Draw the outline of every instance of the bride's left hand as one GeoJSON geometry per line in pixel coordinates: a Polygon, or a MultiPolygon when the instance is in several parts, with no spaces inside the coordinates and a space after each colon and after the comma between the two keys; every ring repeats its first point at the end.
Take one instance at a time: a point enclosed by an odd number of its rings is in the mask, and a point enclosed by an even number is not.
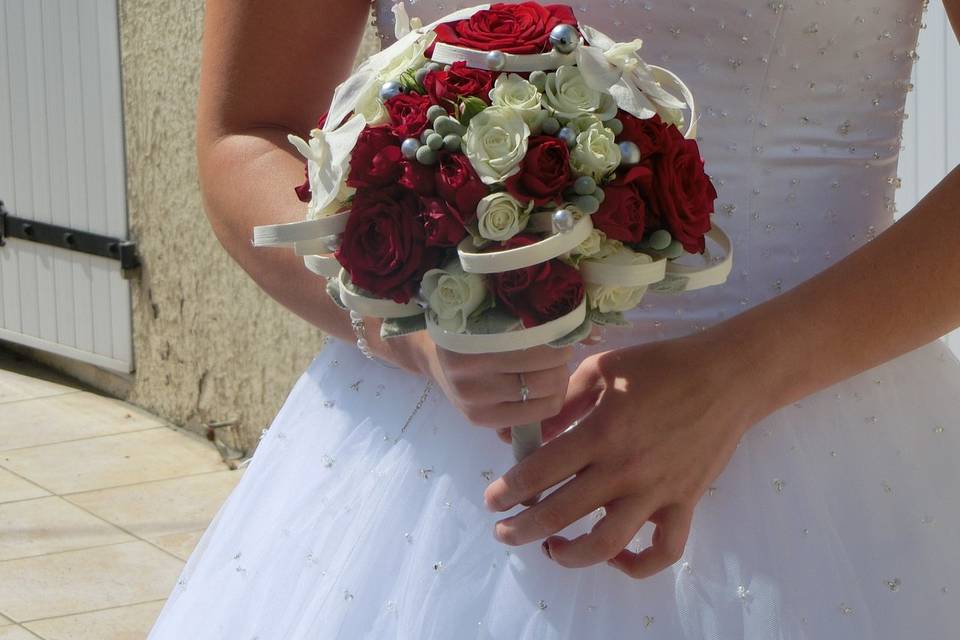
{"type": "Polygon", "coordinates": [[[585,358],[570,379],[565,406],[557,416],[542,423],[546,438],[580,419],[578,425],[554,438],[488,486],[484,498],[489,509],[503,512],[574,476],[539,503],[496,523],[495,536],[505,544],[520,545],[542,538],[545,555],[564,567],[583,567],[605,561],[634,578],[645,578],[675,563],[683,553],[696,503],[724,468],[746,429],[774,408],[765,406],[764,394],[757,386],[757,367],[721,338],[701,334],[600,353],[585,358]],[[570,540],[553,534],[603,505],[606,513],[588,533],[570,540]],[[625,548],[647,520],[656,524],[651,546],[636,554],[625,548]]]}

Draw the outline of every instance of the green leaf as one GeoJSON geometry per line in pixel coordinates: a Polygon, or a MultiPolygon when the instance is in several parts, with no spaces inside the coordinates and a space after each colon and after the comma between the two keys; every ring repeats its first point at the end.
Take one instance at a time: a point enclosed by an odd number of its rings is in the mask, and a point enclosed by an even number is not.
{"type": "Polygon", "coordinates": [[[380,328],[380,337],[384,340],[425,330],[426,326],[425,316],[422,313],[417,315],[397,318],[388,318],[383,321],[380,328]]]}
{"type": "Polygon", "coordinates": [[[343,310],[347,310],[347,307],[343,303],[340,297],[340,288],[339,279],[335,278],[328,278],[325,288],[326,292],[335,303],[343,310]]]}
{"type": "Polygon", "coordinates": [[[400,84],[408,91],[414,92],[424,96],[426,93],[425,89],[416,81],[413,71],[409,70],[400,75],[399,80],[400,84]]]}
{"type": "Polygon", "coordinates": [[[632,326],[632,323],[625,319],[623,312],[616,311],[614,312],[601,312],[595,309],[594,309],[589,312],[589,317],[595,324],[603,326],[632,326]]]}
{"type": "Polygon", "coordinates": [[[475,318],[469,318],[467,323],[466,332],[472,334],[485,334],[504,333],[520,327],[521,323],[519,319],[504,311],[494,308],[486,312],[475,318]]]}
{"type": "Polygon", "coordinates": [[[496,305],[495,298],[491,290],[487,289],[484,299],[481,303],[468,317],[468,321],[479,317],[488,310],[493,309],[496,305]]]}
{"type": "Polygon", "coordinates": [[[649,290],[657,293],[672,294],[683,293],[686,289],[689,278],[685,276],[671,275],[667,275],[664,279],[649,286],[649,290]]]}
{"type": "Polygon", "coordinates": [[[468,96],[461,99],[459,113],[460,111],[459,120],[464,126],[468,126],[471,119],[482,111],[487,108],[487,104],[482,100],[474,96],[468,96]]]}
{"type": "Polygon", "coordinates": [[[559,348],[574,344],[588,337],[593,329],[594,323],[592,319],[588,316],[584,322],[568,334],[554,341],[548,343],[548,346],[559,348]]]}

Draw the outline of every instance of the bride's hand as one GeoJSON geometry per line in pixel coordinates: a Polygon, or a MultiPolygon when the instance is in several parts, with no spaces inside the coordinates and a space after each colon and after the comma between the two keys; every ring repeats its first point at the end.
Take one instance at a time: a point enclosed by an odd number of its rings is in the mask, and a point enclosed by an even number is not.
{"type": "Polygon", "coordinates": [[[546,346],[503,353],[467,355],[449,351],[435,344],[424,331],[410,336],[420,372],[428,376],[440,386],[452,404],[460,410],[469,421],[478,426],[502,428],[536,422],[557,414],[563,406],[568,386],[570,372],[568,365],[573,353],[572,347],[557,348],[546,346]],[[527,401],[521,402],[520,372],[523,374],[529,393],[527,401]]]}
{"type": "Polygon", "coordinates": [[[538,503],[496,524],[495,536],[505,544],[518,545],[545,538],[542,548],[548,557],[565,567],[582,567],[605,561],[636,579],[652,575],[679,560],[685,547],[695,504],[726,465],[744,431],[764,414],[760,392],[747,377],[750,367],[720,340],[695,336],[599,353],[586,358],[572,376],[566,402],[560,414],[544,422],[544,431],[557,433],[580,418],[578,425],[550,441],[488,486],[484,498],[490,510],[505,511],[572,477],[574,478],[538,503]],[[602,505],[607,513],[588,533],[570,540],[554,534],[602,505]],[[656,524],[651,546],[636,554],[625,548],[646,521],[656,524]]]}

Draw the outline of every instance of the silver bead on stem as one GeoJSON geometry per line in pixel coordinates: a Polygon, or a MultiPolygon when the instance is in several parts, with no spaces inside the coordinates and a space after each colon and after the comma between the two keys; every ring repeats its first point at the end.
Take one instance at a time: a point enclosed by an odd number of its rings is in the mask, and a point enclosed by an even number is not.
{"type": "Polygon", "coordinates": [[[561,54],[570,54],[576,49],[580,41],[580,37],[576,28],[571,25],[565,24],[560,24],[553,28],[550,34],[549,39],[551,44],[556,51],[561,54]]]}
{"type": "Polygon", "coordinates": [[[640,149],[633,141],[624,141],[618,144],[621,154],[621,165],[635,165],[639,163],[641,159],[640,149]]]}
{"type": "Polygon", "coordinates": [[[486,62],[488,69],[498,71],[502,70],[506,64],[506,55],[501,51],[495,50],[487,53],[486,56],[486,62]]]}
{"type": "Polygon", "coordinates": [[[576,221],[574,218],[573,212],[568,209],[559,209],[552,214],[552,226],[557,233],[565,233],[570,231],[574,228],[576,221]]]}
{"type": "Polygon", "coordinates": [[[399,82],[391,80],[384,83],[381,88],[379,94],[381,100],[386,101],[404,92],[404,88],[399,82]]]}
{"type": "Polygon", "coordinates": [[[575,146],[577,142],[577,134],[574,129],[565,126],[557,132],[557,138],[563,141],[567,146],[571,148],[575,146]]]}
{"type": "Polygon", "coordinates": [[[402,154],[407,160],[415,160],[417,151],[421,145],[419,139],[415,138],[406,138],[401,145],[401,150],[402,154]]]}

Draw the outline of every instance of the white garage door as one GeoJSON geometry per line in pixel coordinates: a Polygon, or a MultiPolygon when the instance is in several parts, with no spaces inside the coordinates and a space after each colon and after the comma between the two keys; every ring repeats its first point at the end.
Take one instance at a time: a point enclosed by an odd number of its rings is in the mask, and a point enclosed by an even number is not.
{"type": "MultiPolygon", "coordinates": [[[[8,215],[7,234],[15,229],[30,234],[48,244],[8,236],[0,251],[0,338],[64,355],[116,370],[132,370],[132,339],[129,283],[123,279],[119,261],[57,246],[66,244],[63,231],[43,223],[123,240],[127,238],[127,224],[117,5],[115,0],[0,0],[0,198],[8,215]]],[[[79,233],[71,237],[74,245],[89,245],[92,237],[79,233]]]]}
{"type": "MultiPolygon", "coordinates": [[[[951,170],[960,163],[960,47],[945,14],[941,0],[932,0],[925,19],[928,28],[921,31],[918,49],[919,58],[914,67],[913,81],[915,88],[908,96],[906,108],[909,117],[904,124],[904,148],[901,155],[898,171],[903,184],[897,198],[897,208],[901,214],[908,211],[951,170]]],[[[945,339],[960,356],[960,330],[945,339]]]]}

